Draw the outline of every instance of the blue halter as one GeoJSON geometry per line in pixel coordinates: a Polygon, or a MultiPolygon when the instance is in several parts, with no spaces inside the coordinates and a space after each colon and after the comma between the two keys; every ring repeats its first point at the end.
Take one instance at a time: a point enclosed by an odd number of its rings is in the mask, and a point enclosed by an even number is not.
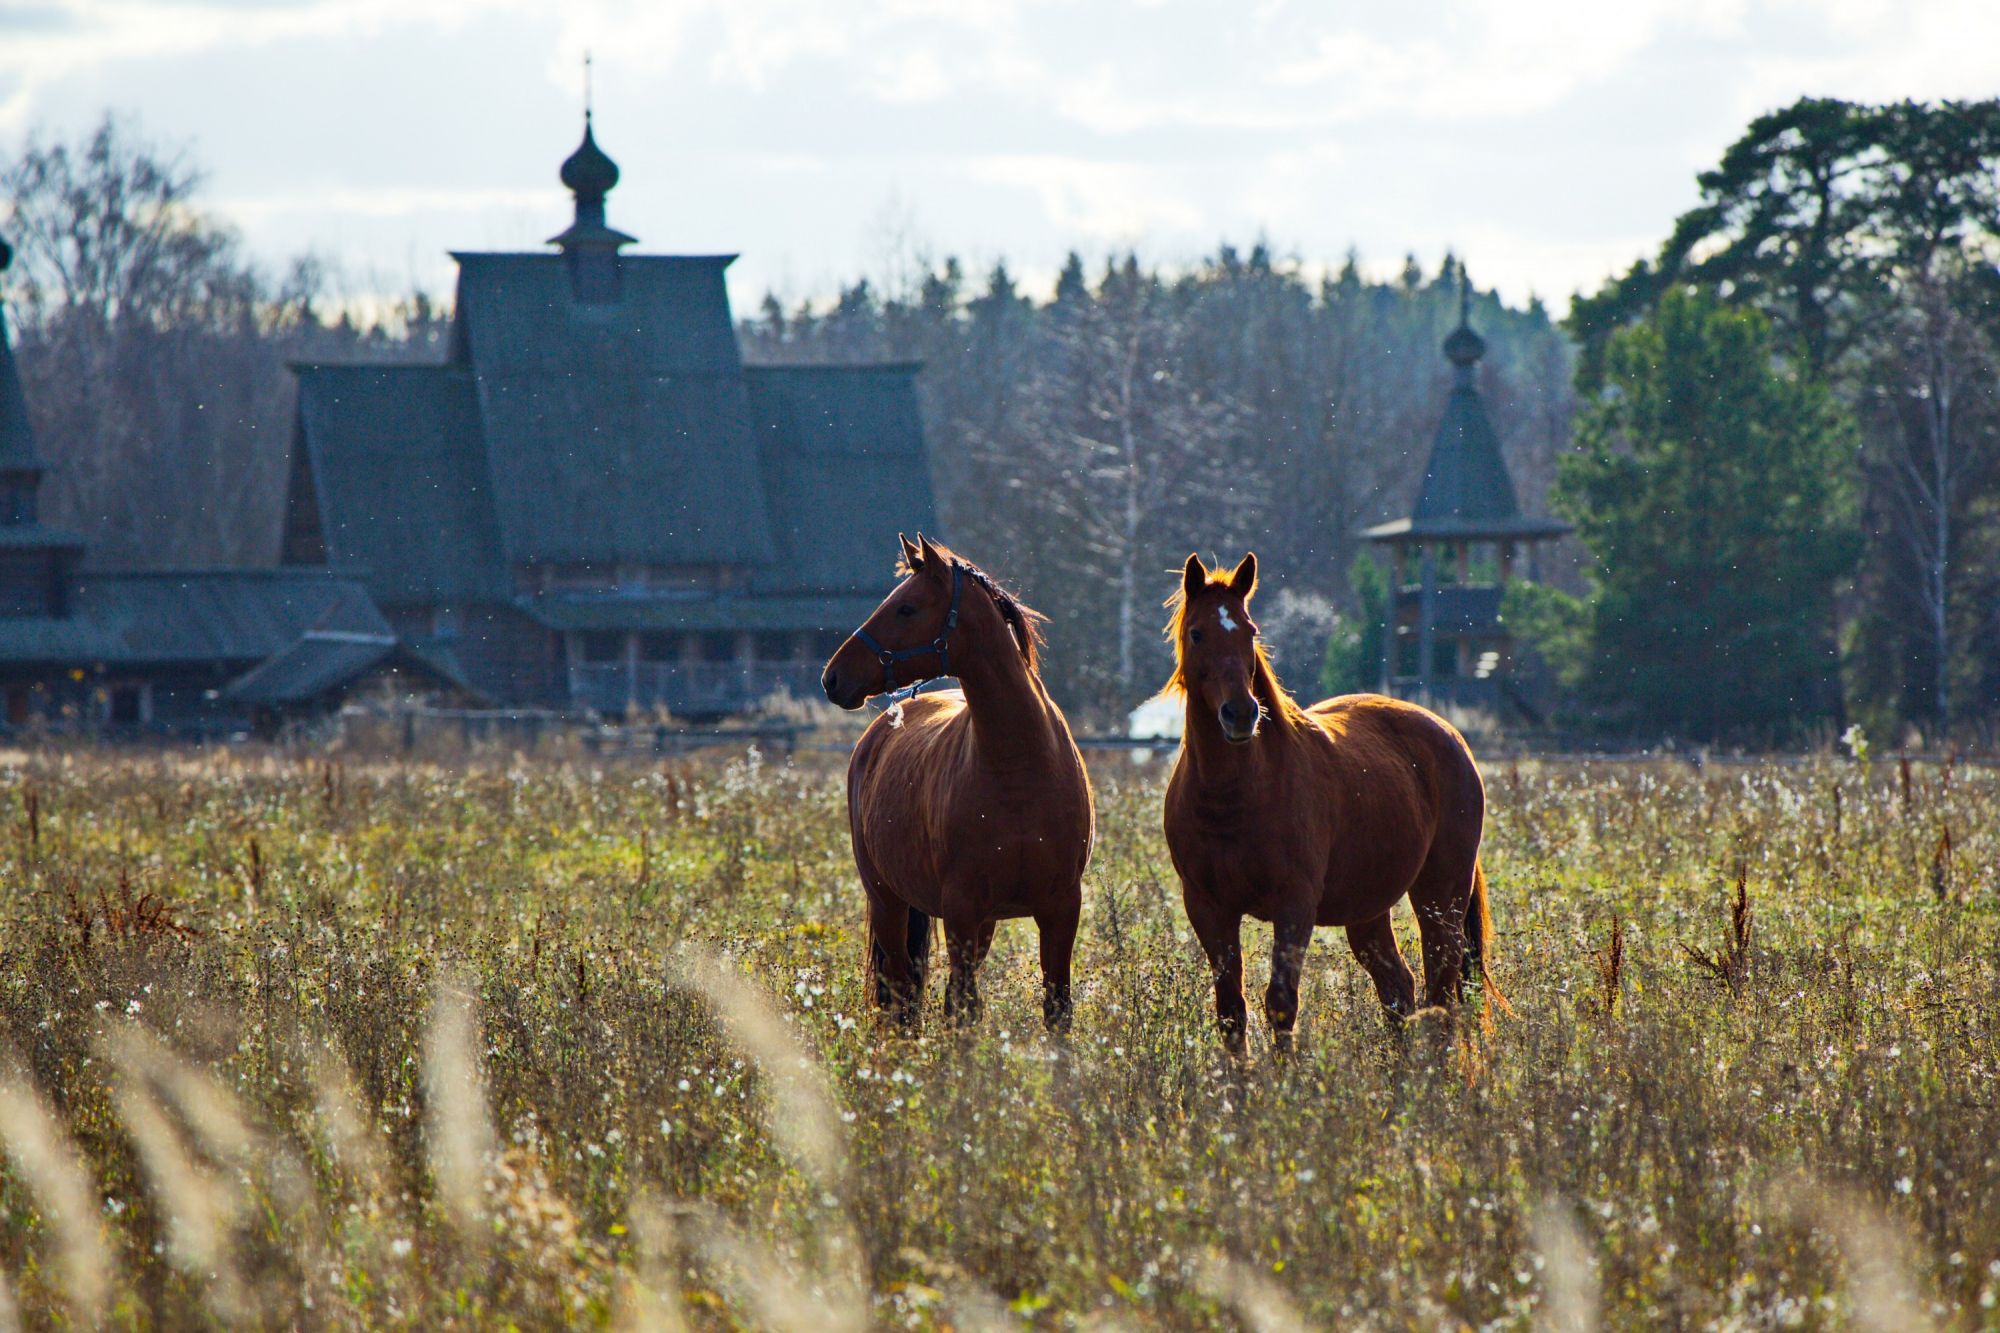
{"type": "Polygon", "coordinates": [[[893,670],[897,663],[935,653],[940,661],[936,675],[914,683],[908,690],[912,697],[927,680],[950,675],[949,654],[949,639],[958,623],[962,586],[961,567],[955,560],[952,565],[951,601],[943,626],[937,636],[928,643],[908,648],[892,650],[885,647],[863,627],[856,630],[854,637],[875,654],[883,669],[883,693],[894,693],[893,670]]]}

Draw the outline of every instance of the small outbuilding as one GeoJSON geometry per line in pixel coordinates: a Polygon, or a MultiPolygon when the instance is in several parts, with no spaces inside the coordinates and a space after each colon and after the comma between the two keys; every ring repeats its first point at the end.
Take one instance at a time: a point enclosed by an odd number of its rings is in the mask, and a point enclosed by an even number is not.
{"type": "Polygon", "coordinates": [[[1500,715],[1532,710],[1512,678],[1515,643],[1500,613],[1505,587],[1512,578],[1539,576],[1538,546],[1571,530],[1564,522],[1524,514],[1477,386],[1477,367],[1486,352],[1486,342],[1469,327],[1469,286],[1461,286],[1460,320],[1441,348],[1453,368],[1451,387],[1415,503],[1409,515],[1365,529],[1361,535],[1389,552],[1391,590],[1384,623],[1381,692],[1427,704],[1487,708],[1500,715]]]}

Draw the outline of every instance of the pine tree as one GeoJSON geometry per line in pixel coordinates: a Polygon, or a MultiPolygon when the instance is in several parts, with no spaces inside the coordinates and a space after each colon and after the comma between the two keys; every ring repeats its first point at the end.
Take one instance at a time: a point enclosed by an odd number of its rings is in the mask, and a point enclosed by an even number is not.
{"type": "Polygon", "coordinates": [[[1595,559],[1583,680],[1596,701],[1626,711],[1638,726],[1701,739],[1774,739],[1837,713],[1839,696],[1834,613],[1835,583],[1852,569],[1860,549],[1853,493],[1854,431],[1823,386],[1778,369],[1769,323],[1759,314],[1727,308],[1712,296],[1677,288],[1664,296],[1653,318],[1615,334],[1605,348],[1606,391],[1586,409],[1579,424],[1580,451],[1561,465],[1556,498],[1595,559]]]}

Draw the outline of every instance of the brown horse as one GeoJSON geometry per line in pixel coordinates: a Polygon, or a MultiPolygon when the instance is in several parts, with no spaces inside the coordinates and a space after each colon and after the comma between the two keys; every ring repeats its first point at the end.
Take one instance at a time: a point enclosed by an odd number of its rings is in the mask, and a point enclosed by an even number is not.
{"type": "MultiPolygon", "coordinates": [[[[1253,553],[1229,573],[1212,572],[1190,554],[1167,632],[1176,650],[1176,672],[1166,688],[1186,697],[1185,738],[1165,796],[1165,831],[1189,918],[1214,970],[1217,1014],[1226,1042],[1240,1053],[1246,1026],[1239,927],[1244,915],[1274,923],[1274,945],[1265,1012],[1279,1050],[1288,1049],[1297,1014],[1298,977],[1315,925],[1341,926],[1390,1013],[1408,1016],[1415,1008],[1414,978],[1397,949],[1389,911],[1407,893],[1418,917],[1429,1005],[1451,1005],[1468,963],[1484,976],[1491,926],[1479,857],[1484,811],[1483,783],[1465,741],[1449,723],[1421,707],[1372,694],[1342,696],[1303,709],[1281,688],[1247,611],[1257,576],[1253,553]]],[[[1488,977],[1488,997],[1505,1005],[1488,977]]]]}
{"type": "Polygon", "coordinates": [[[891,594],[831,658],[822,680],[827,697],[845,710],[925,679],[954,675],[962,688],[915,695],[875,718],[856,745],[847,774],[852,847],[869,904],[868,972],[877,1004],[913,1022],[924,988],[932,916],[943,920],[950,968],[945,1001],[947,1017],[978,1016],[976,975],[1000,919],[1031,916],[1039,928],[1045,1023],[1060,1031],[1069,1021],[1071,959],[1094,828],[1093,793],[1065,718],[1045,689],[1036,669],[1039,616],[996,585],[983,571],[921,535],[916,545],[903,538],[902,580],[891,594]]]}

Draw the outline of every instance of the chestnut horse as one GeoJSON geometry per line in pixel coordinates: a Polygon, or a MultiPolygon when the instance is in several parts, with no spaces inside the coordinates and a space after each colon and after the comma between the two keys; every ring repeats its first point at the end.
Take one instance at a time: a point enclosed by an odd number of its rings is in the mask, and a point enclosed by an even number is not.
{"type": "Polygon", "coordinates": [[[945,998],[946,1017],[977,1017],[980,1005],[975,979],[1000,919],[1032,916],[1039,930],[1045,1024],[1063,1030],[1069,1021],[1071,960],[1094,829],[1093,797],[1084,766],[1063,714],[1050,698],[1036,670],[1039,616],[1000,588],[985,572],[920,534],[918,544],[903,539],[902,581],[832,657],[821,681],[829,700],[845,709],[933,677],[956,675],[962,689],[913,695],[875,718],[857,743],[848,769],[848,804],[853,850],[869,905],[868,975],[877,1004],[911,1023],[922,1002],[933,916],[943,920],[950,971],[945,998]]]}
{"type": "Polygon", "coordinates": [[[1212,572],[1190,554],[1167,631],[1176,651],[1176,671],[1166,689],[1186,697],[1185,737],[1165,797],[1165,831],[1190,921],[1214,970],[1217,1019],[1232,1050],[1243,1050],[1246,1021],[1239,925],[1246,915],[1274,924],[1274,944],[1265,1013],[1279,1051],[1288,1050],[1297,1016],[1299,972],[1315,926],[1340,926],[1390,1013],[1407,1017],[1415,1008],[1414,977],[1398,951],[1390,910],[1407,893],[1419,920],[1428,1004],[1450,1006],[1468,965],[1479,969],[1492,1002],[1505,1004],[1484,969],[1492,930],[1479,854],[1484,813],[1483,783],[1464,738],[1447,721],[1422,708],[1375,694],[1344,695],[1303,709],[1281,687],[1247,611],[1257,577],[1252,553],[1230,573],[1212,572]]]}

